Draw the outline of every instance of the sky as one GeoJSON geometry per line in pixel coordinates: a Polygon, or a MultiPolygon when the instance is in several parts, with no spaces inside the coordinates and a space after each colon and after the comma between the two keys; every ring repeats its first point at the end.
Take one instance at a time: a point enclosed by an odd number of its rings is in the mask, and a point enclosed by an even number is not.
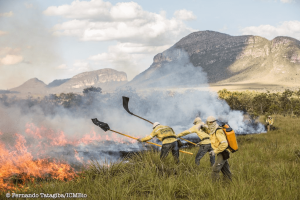
{"type": "Polygon", "coordinates": [[[56,79],[70,78],[82,72],[108,68],[126,72],[129,82],[137,75],[150,67],[156,54],[161,53],[192,32],[210,30],[225,33],[233,36],[242,35],[257,35],[271,40],[277,36],[288,36],[300,40],[300,0],[187,0],[183,1],[175,0],[127,1],[83,0],[0,0],[0,90],[9,89],[20,85],[32,78],[37,78],[47,84],[56,79]]]}

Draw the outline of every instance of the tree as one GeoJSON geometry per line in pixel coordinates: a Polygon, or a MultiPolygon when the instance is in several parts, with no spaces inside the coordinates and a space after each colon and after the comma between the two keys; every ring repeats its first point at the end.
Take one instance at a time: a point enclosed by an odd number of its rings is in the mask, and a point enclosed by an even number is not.
{"type": "Polygon", "coordinates": [[[88,92],[93,92],[102,93],[102,89],[99,87],[94,87],[93,86],[83,89],[83,93],[86,94],[90,93],[88,92]]]}

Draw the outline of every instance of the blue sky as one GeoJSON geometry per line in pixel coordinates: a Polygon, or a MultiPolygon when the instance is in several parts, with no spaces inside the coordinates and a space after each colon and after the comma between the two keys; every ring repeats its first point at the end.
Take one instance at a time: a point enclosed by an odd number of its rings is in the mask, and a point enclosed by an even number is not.
{"type": "Polygon", "coordinates": [[[47,84],[55,79],[70,78],[75,75],[82,72],[106,68],[111,68],[126,72],[129,80],[150,66],[155,55],[165,50],[185,36],[195,31],[211,30],[233,35],[256,35],[264,37],[270,40],[277,36],[289,36],[300,40],[300,0],[292,0],[188,0],[184,1],[168,0],[162,1],[154,0],[150,1],[140,0],[135,1],[75,0],[0,0],[0,89],[7,89],[18,86],[29,79],[35,77],[43,81],[47,84]]]}

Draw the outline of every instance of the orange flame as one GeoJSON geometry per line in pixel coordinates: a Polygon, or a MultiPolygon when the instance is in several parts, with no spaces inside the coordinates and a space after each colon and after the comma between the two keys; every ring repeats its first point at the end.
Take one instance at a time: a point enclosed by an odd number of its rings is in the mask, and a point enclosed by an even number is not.
{"type": "MultiPolygon", "coordinates": [[[[34,181],[36,177],[42,178],[49,175],[54,179],[65,180],[70,180],[76,176],[75,171],[70,165],[55,161],[51,161],[47,158],[38,159],[34,159],[35,157],[30,151],[31,148],[37,148],[38,155],[45,157],[45,153],[48,147],[71,145],[76,146],[81,144],[85,145],[96,142],[111,141],[119,143],[136,143],[136,140],[125,138],[114,133],[102,135],[98,133],[93,129],[88,133],[80,137],[68,136],[62,131],[56,131],[42,126],[38,127],[32,123],[27,123],[25,127],[25,137],[19,134],[15,134],[16,139],[13,147],[6,148],[5,144],[0,142],[0,189],[9,190],[14,190],[15,188],[10,179],[17,174],[18,179],[23,183],[27,181],[34,181]],[[30,138],[31,144],[26,144],[26,138],[30,138]]],[[[84,165],[83,157],[79,157],[77,150],[73,149],[75,153],[74,157],[84,165]]],[[[0,131],[0,136],[4,134],[0,131]]],[[[23,187],[20,183],[18,187],[23,187]]]]}
{"type": "Polygon", "coordinates": [[[27,150],[25,145],[26,141],[24,137],[16,133],[16,138],[17,136],[15,147],[16,151],[10,151],[6,149],[4,144],[0,142],[0,188],[3,188],[4,190],[15,189],[13,185],[9,180],[9,178],[17,174],[19,175],[18,178],[20,180],[24,183],[27,179],[32,181],[37,177],[43,178],[45,174],[51,175],[51,178],[56,179],[62,180],[66,179],[69,180],[74,178],[75,174],[74,170],[67,164],[59,163],[54,161],[50,162],[46,159],[42,159],[34,160],[32,155],[27,150]]]}

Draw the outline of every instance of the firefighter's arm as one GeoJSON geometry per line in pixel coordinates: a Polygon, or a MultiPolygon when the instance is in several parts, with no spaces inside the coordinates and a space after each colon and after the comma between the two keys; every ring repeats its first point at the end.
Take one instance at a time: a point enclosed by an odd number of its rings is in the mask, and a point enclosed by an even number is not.
{"type": "Polygon", "coordinates": [[[209,134],[208,126],[204,124],[204,126],[203,124],[200,128],[200,130],[204,131],[204,132],[209,134]]]}
{"type": "Polygon", "coordinates": [[[218,154],[222,152],[228,147],[228,143],[224,132],[222,132],[224,131],[220,129],[216,131],[216,136],[218,140],[220,143],[217,149],[214,150],[215,154],[218,154]]]}
{"type": "Polygon", "coordinates": [[[141,142],[145,142],[152,139],[152,138],[156,136],[156,134],[154,130],[153,130],[150,135],[145,137],[141,139],[140,138],[141,142]]]}
{"type": "Polygon", "coordinates": [[[273,125],[273,119],[271,119],[270,124],[271,125],[273,125]]]}
{"type": "Polygon", "coordinates": [[[189,134],[192,133],[189,128],[188,130],[186,130],[178,134],[177,137],[181,137],[189,134]]]}

